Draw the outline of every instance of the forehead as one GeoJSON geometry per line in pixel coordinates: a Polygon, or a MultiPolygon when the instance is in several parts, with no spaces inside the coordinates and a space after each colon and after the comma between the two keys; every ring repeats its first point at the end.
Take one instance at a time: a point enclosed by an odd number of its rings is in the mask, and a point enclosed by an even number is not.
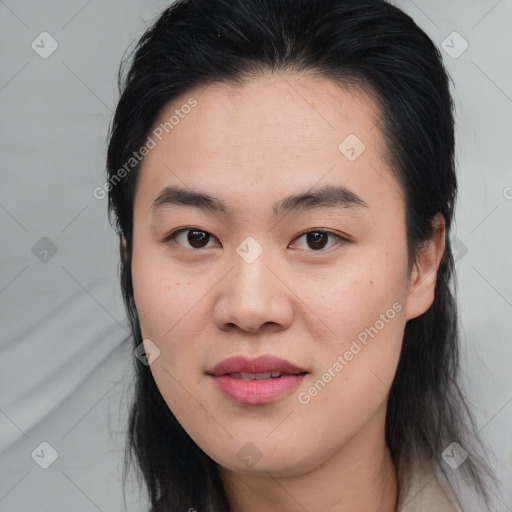
{"type": "MultiPolygon", "coordinates": [[[[202,87],[171,102],[161,113],[159,123],[165,123],[172,113],[181,110],[192,95],[198,101],[197,106],[186,115],[188,125],[193,125],[194,134],[202,143],[196,148],[201,152],[222,152],[222,142],[232,145],[228,153],[234,157],[241,156],[245,159],[261,146],[279,148],[279,153],[286,149],[288,154],[301,153],[303,157],[309,147],[321,145],[318,149],[328,151],[337,148],[348,129],[370,144],[380,144],[379,133],[371,133],[379,119],[379,109],[372,96],[354,87],[344,88],[329,79],[313,75],[281,73],[264,75],[245,80],[244,84],[217,83],[202,87]]],[[[191,133],[176,126],[173,130],[176,142],[186,139],[191,133]]]]}
{"type": "Polygon", "coordinates": [[[282,73],[265,75],[249,79],[242,84],[218,83],[194,89],[175,99],[162,110],[150,133],[156,144],[141,164],[138,188],[147,203],[167,185],[176,183],[196,189],[213,189],[221,195],[223,191],[246,189],[250,193],[271,195],[277,191],[311,188],[317,183],[340,183],[370,197],[378,195],[370,188],[391,186],[395,201],[398,187],[389,173],[385,157],[386,147],[379,125],[379,107],[373,97],[360,89],[342,87],[329,79],[302,73],[282,73]]]}

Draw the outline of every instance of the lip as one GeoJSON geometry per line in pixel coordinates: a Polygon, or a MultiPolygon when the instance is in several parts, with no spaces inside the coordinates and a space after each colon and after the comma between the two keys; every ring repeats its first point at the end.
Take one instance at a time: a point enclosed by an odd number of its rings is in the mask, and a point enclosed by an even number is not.
{"type": "Polygon", "coordinates": [[[271,403],[286,395],[289,391],[300,384],[308,372],[284,359],[268,355],[264,355],[252,360],[242,356],[237,356],[226,359],[217,364],[212,370],[207,372],[212,378],[218,389],[226,396],[237,403],[253,405],[271,403]],[[280,377],[254,380],[244,380],[229,375],[235,373],[263,373],[266,372],[276,372],[288,374],[280,377]]]}
{"type": "Polygon", "coordinates": [[[282,358],[269,355],[263,355],[254,359],[250,359],[243,356],[236,356],[228,358],[218,363],[212,370],[207,372],[214,376],[219,376],[231,373],[251,373],[270,372],[293,373],[306,373],[306,370],[301,368],[282,358]]]}

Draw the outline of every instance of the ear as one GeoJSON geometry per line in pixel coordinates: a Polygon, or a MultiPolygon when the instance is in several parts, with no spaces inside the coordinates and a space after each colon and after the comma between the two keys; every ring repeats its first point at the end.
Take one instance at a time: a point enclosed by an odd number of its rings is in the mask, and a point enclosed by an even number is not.
{"type": "Polygon", "coordinates": [[[121,236],[120,239],[120,243],[121,253],[123,261],[126,261],[127,257],[127,243],[125,238],[123,237],[125,236],[121,236]]]}
{"type": "Polygon", "coordinates": [[[406,301],[406,319],[408,320],[419,316],[428,310],[432,304],[434,299],[438,268],[445,249],[445,221],[442,213],[437,213],[433,221],[433,233],[432,238],[425,242],[419,250],[417,258],[412,269],[409,284],[408,293],[406,301]]]}

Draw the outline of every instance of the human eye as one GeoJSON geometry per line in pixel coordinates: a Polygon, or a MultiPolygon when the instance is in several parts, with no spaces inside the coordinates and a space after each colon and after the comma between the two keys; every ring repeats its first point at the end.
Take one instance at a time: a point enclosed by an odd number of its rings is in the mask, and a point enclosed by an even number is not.
{"type": "MultiPolygon", "coordinates": [[[[210,233],[202,229],[195,227],[184,227],[176,230],[167,235],[163,241],[165,243],[171,242],[180,246],[186,249],[205,249],[216,246],[208,244],[213,240],[219,240],[210,233]]],[[[309,230],[297,236],[293,241],[303,239],[307,245],[306,249],[311,249],[315,252],[322,252],[327,250],[338,244],[350,243],[349,239],[338,234],[328,230],[315,229],[309,230]]]]}
{"type": "Polygon", "coordinates": [[[331,231],[318,229],[314,229],[303,233],[293,240],[299,240],[305,237],[305,241],[308,246],[316,252],[325,250],[328,243],[329,237],[334,240],[334,243],[326,248],[329,249],[336,245],[336,241],[339,244],[350,243],[350,240],[347,238],[337,234],[331,231]]]}
{"type": "Polygon", "coordinates": [[[163,241],[165,243],[172,242],[187,249],[202,249],[212,247],[207,245],[212,239],[217,239],[210,233],[197,227],[186,227],[174,231],[165,237],[163,241]]]}

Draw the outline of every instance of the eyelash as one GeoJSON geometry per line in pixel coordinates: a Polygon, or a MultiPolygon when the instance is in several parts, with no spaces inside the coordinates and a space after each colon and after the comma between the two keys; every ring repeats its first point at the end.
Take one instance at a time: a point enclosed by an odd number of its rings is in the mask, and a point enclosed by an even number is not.
{"type": "MultiPolygon", "coordinates": [[[[327,249],[309,250],[312,252],[318,253],[321,252],[326,252],[340,244],[351,243],[351,240],[338,234],[334,232],[329,230],[315,229],[311,229],[297,235],[294,239],[294,241],[310,233],[320,233],[330,235],[338,239],[340,241],[327,249]]],[[[186,228],[181,228],[172,232],[164,238],[163,243],[167,243],[173,241],[182,248],[192,251],[198,251],[202,249],[208,249],[208,247],[202,248],[194,248],[184,247],[179,244],[175,241],[176,237],[180,234],[187,231],[196,231],[207,234],[215,238],[211,233],[200,228],[194,227],[184,227],[186,228]]]]}

